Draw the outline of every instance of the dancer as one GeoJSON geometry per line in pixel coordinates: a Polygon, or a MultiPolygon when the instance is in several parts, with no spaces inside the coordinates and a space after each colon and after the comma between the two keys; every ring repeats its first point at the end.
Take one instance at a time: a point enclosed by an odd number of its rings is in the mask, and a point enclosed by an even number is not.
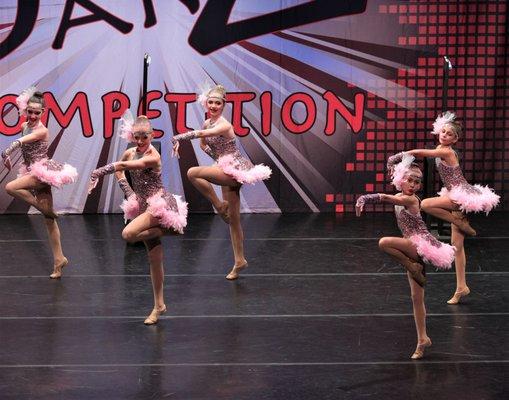
{"type": "Polygon", "coordinates": [[[63,185],[74,182],[78,175],[76,169],[68,164],[63,164],[47,158],[49,135],[48,130],[40,120],[45,110],[45,102],[42,93],[37,91],[34,86],[21,93],[16,100],[20,115],[26,116],[27,121],[22,124],[22,136],[1,153],[4,165],[10,171],[12,167],[10,156],[17,148],[21,150],[23,161],[17,178],[7,184],[5,188],[8,194],[24,201],[37,209],[44,215],[49,241],[53,256],[53,271],[49,278],[56,279],[61,278],[63,268],[68,264],[68,260],[63,254],[60,237],[60,231],[56,221],[57,215],[53,209],[53,202],[51,186],[59,188],[63,185]]]}
{"type": "MultiPolygon", "coordinates": [[[[500,197],[489,187],[478,185],[470,185],[463,176],[459,163],[458,157],[452,146],[457,142],[462,133],[462,126],[456,119],[455,114],[447,111],[435,120],[432,133],[438,137],[439,143],[435,149],[417,149],[411,150],[405,153],[417,157],[435,157],[435,163],[444,187],[438,194],[439,196],[423,200],[421,207],[424,212],[453,224],[452,235],[452,244],[457,247],[456,264],[456,270],[457,286],[454,294],[448,302],[450,304],[458,304],[461,298],[469,294],[470,290],[466,284],[465,271],[466,258],[463,246],[463,235],[475,236],[476,232],[470,225],[464,213],[484,211],[487,215],[499,202],[500,197]]],[[[388,159],[388,167],[390,168],[401,160],[405,152],[401,152],[388,159]]]]}
{"type": "Polygon", "coordinates": [[[173,137],[173,153],[178,157],[179,141],[200,138],[200,148],[216,161],[215,165],[193,167],[188,170],[187,175],[192,183],[212,204],[224,221],[230,225],[230,234],[235,261],[232,269],[225,278],[229,280],[237,279],[241,270],[247,267],[248,263],[244,256],[243,241],[243,233],[240,218],[240,189],[243,183],[253,183],[269,178],[271,174],[271,169],[263,164],[255,165],[242,156],[235,143],[235,135],[232,125],[222,116],[226,99],[226,92],[223,86],[217,85],[201,94],[198,99],[208,112],[209,119],[205,121],[202,130],[197,130],[182,134],[173,137]],[[211,184],[221,185],[223,200],[219,200],[211,184]]]}
{"type": "Polygon", "coordinates": [[[149,259],[154,301],[154,308],[144,322],[147,325],[157,324],[160,315],[166,312],[163,289],[164,274],[163,263],[163,252],[160,237],[166,234],[178,233],[182,234],[184,228],[187,224],[187,203],[183,202],[180,197],[167,192],[164,187],[161,180],[161,159],[159,153],[151,144],[153,132],[150,122],[146,116],[139,116],[134,122],[130,113],[126,112],[120,122],[120,135],[131,142],[135,142],[136,146],[125,151],[120,161],[109,164],[93,171],[90,178],[89,193],[96,187],[99,179],[104,175],[114,173],[126,198],[121,206],[124,212],[125,220],[132,220],[124,229],[122,233],[123,239],[131,243],[143,241],[146,247],[149,259]],[[124,170],[129,170],[132,181],[132,189],[124,175],[124,170]]]}
{"type": "Polygon", "coordinates": [[[431,346],[431,341],[426,331],[426,311],[424,301],[424,286],[426,282],[424,261],[432,264],[441,269],[449,269],[454,258],[454,247],[439,241],[429,233],[420,213],[420,199],[414,194],[421,188],[422,174],[417,164],[412,163],[415,157],[405,156],[401,162],[395,166],[392,174],[394,187],[402,191],[394,196],[380,193],[365,195],[358,198],[356,205],[356,215],[360,216],[366,204],[387,202],[395,205],[395,212],[398,225],[404,237],[384,237],[380,239],[379,244],[380,249],[400,262],[407,270],[408,280],[410,285],[417,336],[417,348],[410,358],[415,359],[423,358],[426,347],[431,346]]]}

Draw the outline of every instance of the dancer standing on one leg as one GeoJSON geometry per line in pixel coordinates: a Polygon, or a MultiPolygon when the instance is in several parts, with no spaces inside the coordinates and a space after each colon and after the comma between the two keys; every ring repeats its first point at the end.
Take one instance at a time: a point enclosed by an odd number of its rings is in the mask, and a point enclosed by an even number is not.
{"type": "Polygon", "coordinates": [[[230,233],[235,261],[232,269],[226,278],[230,280],[237,279],[241,270],[247,267],[243,246],[243,233],[240,218],[240,188],[243,183],[253,183],[269,178],[271,174],[270,168],[262,164],[254,165],[248,160],[242,156],[235,143],[235,135],[232,125],[222,116],[226,99],[226,93],[223,86],[218,85],[199,96],[199,100],[206,109],[210,118],[206,120],[203,126],[203,130],[197,130],[173,137],[173,153],[178,156],[179,141],[200,138],[200,148],[216,161],[214,165],[205,167],[201,166],[193,167],[188,170],[187,175],[194,186],[206,197],[221,216],[230,226],[230,233]],[[223,200],[218,198],[211,184],[221,185],[223,200]]]}
{"type": "MultiPolygon", "coordinates": [[[[463,234],[475,236],[476,232],[470,225],[464,213],[484,211],[487,215],[499,202],[499,197],[490,187],[478,185],[470,185],[463,176],[457,155],[452,147],[458,140],[462,132],[462,125],[456,121],[455,113],[447,112],[435,119],[432,133],[438,137],[439,145],[434,149],[419,149],[411,150],[405,153],[418,157],[435,157],[435,163],[441,179],[445,187],[439,192],[439,196],[422,200],[422,211],[453,224],[452,235],[453,244],[457,245],[458,253],[456,257],[456,264],[457,286],[454,295],[447,303],[452,304],[457,304],[463,296],[469,295],[470,291],[466,283],[465,274],[465,268],[466,260],[463,245],[463,234]]],[[[405,152],[390,157],[388,161],[388,168],[401,160],[405,152]]]]}
{"type": "Polygon", "coordinates": [[[4,165],[10,170],[12,166],[10,158],[11,153],[19,148],[24,161],[17,178],[6,185],[6,191],[12,196],[26,202],[37,209],[43,214],[54,261],[53,272],[50,277],[54,279],[61,278],[63,268],[69,263],[63,253],[61,244],[59,227],[56,221],[57,216],[53,209],[53,202],[51,186],[60,187],[65,184],[74,182],[78,175],[76,169],[68,164],[62,164],[47,158],[49,135],[48,129],[40,122],[45,106],[43,95],[33,87],[24,91],[16,100],[21,115],[26,115],[27,121],[22,124],[22,136],[1,153],[4,165]]]}
{"type": "MultiPolygon", "coordinates": [[[[456,225],[452,224],[451,227],[451,243],[456,249],[455,255],[456,289],[454,294],[447,302],[448,304],[453,305],[458,304],[462,296],[467,296],[470,292],[466,282],[466,258],[464,246],[464,241],[465,235],[456,225]]],[[[457,213],[459,217],[463,217],[461,211],[453,211],[453,214],[457,213]]]]}
{"type": "Polygon", "coordinates": [[[154,301],[154,308],[144,322],[147,325],[157,324],[160,315],[167,311],[164,300],[163,287],[164,275],[162,245],[160,239],[163,235],[177,232],[183,234],[183,229],[187,224],[187,204],[181,200],[180,196],[176,196],[166,191],[161,180],[161,161],[159,153],[151,144],[153,136],[153,130],[149,121],[146,116],[140,116],[133,122],[128,112],[122,117],[121,126],[122,136],[130,141],[135,142],[136,146],[125,151],[120,161],[106,165],[93,171],[90,178],[89,193],[96,187],[99,178],[107,174],[115,173],[118,182],[127,199],[121,204],[126,220],[132,220],[123,230],[122,237],[129,242],[143,241],[146,247],[149,259],[154,301]],[[132,189],[125,177],[124,170],[129,170],[132,180],[132,189]]]}
{"type": "Polygon", "coordinates": [[[372,203],[380,203],[384,202],[394,204],[397,222],[404,238],[394,237],[384,237],[380,239],[379,244],[380,249],[399,261],[406,269],[411,290],[415,324],[417,332],[417,347],[411,358],[418,359],[423,357],[425,348],[431,346],[431,341],[426,331],[426,312],[424,300],[424,286],[426,281],[424,264],[421,259],[441,269],[450,269],[454,256],[454,247],[439,241],[429,233],[420,213],[420,199],[414,194],[421,188],[422,173],[417,164],[412,163],[413,157],[407,156],[395,168],[393,172],[393,183],[400,192],[396,195],[378,194],[363,195],[357,200],[356,209],[357,216],[361,215],[365,204],[372,203]]]}

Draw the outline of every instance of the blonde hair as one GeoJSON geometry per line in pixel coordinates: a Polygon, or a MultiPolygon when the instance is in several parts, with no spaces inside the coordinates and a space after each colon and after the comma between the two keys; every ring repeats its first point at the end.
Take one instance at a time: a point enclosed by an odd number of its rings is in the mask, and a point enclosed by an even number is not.
{"type": "Polygon", "coordinates": [[[449,125],[453,131],[456,135],[458,139],[459,139],[462,134],[463,127],[461,123],[461,122],[455,120],[453,121],[447,122],[446,125],[449,125]]]}
{"type": "Polygon", "coordinates": [[[149,127],[149,132],[152,133],[153,131],[150,121],[147,116],[143,115],[139,115],[136,119],[133,124],[133,126],[138,125],[148,125],[149,127]]]}
{"type": "Polygon", "coordinates": [[[409,167],[408,169],[409,173],[410,171],[414,171],[414,172],[418,171],[419,175],[422,177],[423,177],[423,173],[420,167],[417,163],[412,162],[409,167]]]}
{"type": "Polygon", "coordinates": [[[207,98],[212,97],[218,97],[222,99],[224,102],[226,99],[226,90],[224,86],[220,84],[219,84],[214,87],[210,89],[207,93],[207,98]],[[219,96],[211,96],[212,93],[217,93],[221,95],[219,96]]]}

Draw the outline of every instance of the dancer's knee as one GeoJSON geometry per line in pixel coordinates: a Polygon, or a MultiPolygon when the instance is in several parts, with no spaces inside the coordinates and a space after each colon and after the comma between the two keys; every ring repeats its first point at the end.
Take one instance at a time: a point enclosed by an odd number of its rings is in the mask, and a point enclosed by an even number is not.
{"type": "Polygon", "coordinates": [[[426,211],[433,207],[432,206],[431,201],[430,203],[429,199],[424,199],[421,203],[421,209],[424,211],[426,211]]]}
{"type": "Polygon", "coordinates": [[[16,191],[15,185],[11,182],[10,182],[6,184],[5,188],[6,192],[13,197],[16,191]]]}
{"type": "Polygon", "coordinates": [[[188,179],[192,180],[197,178],[198,177],[199,169],[198,167],[192,167],[188,169],[187,174],[188,179]]]}
{"type": "Polygon", "coordinates": [[[387,248],[390,247],[390,241],[388,238],[384,237],[379,240],[378,245],[381,251],[386,251],[387,248]]]}
{"type": "Polygon", "coordinates": [[[136,236],[137,238],[137,236],[136,232],[128,227],[126,227],[122,232],[122,238],[126,241],[130,243],[133,243],[137,241],[136,236]]]}

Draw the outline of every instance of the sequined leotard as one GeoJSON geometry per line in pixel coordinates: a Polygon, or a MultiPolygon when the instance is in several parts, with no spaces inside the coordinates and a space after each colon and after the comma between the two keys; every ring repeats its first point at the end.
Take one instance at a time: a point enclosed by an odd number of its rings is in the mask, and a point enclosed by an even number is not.
{"type": "MultiPolygon", "coordinates": [[[[21,144],[21,151],[23,160],[23,164],[20,169],[19,175],[31,174],[41,181],[50,185],[57,187],[74,182],[78,175],[75,168],[68,164],[63,164],[48,158],[47,154],[48,150],[48,142],[44,140],[40,140],[21,144]]],[[[27,136],[30,132],[30,128],[26,124],[22,132],[22,136],[27,136]]]]}
{"type": "Polygon", "coordinates": [[[477,184],[473,185],[469,184],[464,177],[459,165],[451,166],[444,163],[441,158],[436,158],[435,163],[444,186],[438,194],[441,196],[446,196],[459,205],[460,209],[465,212],[478,212],[482,211],[488,213],[498,204],[500,198],[492,189],[487,186],[482,186],[477,184]]]}
{"type": "MultiPolygon", "coordinates": [[[[211,136],[205,137],[205,141],[210,149],[209,155],[211,155],[225,174],[232,176],[238,182],[242,184],[247,183],[255,183],[269,178],[272,172],[270,168],[262,164],[253,165],[249,160],[242,156],[235,142],[235,138],[229,139],[222,136],[211,136]]],[[[213,127],[212,124],[209,128],[213,127]]]]}
{"type": "Polygon", "coordinates": [[[425,261],[430,263],[441,269],[449,269],[454,259],[455,249],[453,246],[439,241],[429,232],[420,214],[413,214],[404,207],[399,205],[395,205],[395,212],[398,226],[404,237],[412,241],[416,248],[418,253],[425,261]]]}
{"type": "MultiPolygon", "coordinates": [[[[162,227],[182,233],[184,228],[187,224],[187,203],[181,200],[180,196],[174,195],[166,191],[162,183],[160,171],[156,171],[152,168],[132,170],[129,171],[132,182],[132,188],[136,195],[124,201],[121,206],[124,212],[126,219],[132,219],[144,212],[147,211],[155,217],[159,219],[162,227]]],[[[143,156],[136,152],[134,159],[138,159],[143,156]]]]}

